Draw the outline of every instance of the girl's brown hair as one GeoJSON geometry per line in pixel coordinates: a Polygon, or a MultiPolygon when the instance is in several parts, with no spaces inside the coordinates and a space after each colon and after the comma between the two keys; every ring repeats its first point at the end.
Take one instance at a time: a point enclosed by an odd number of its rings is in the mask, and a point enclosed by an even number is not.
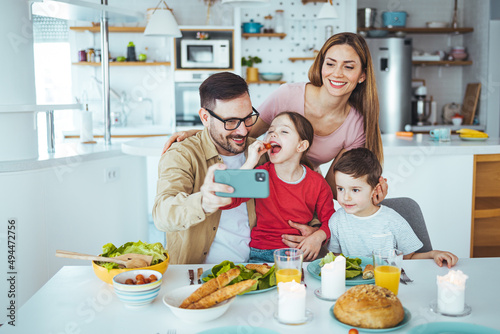
{"type": "Polygon", "coordinates": [[[313,142],[314,135],[314,131],[312,126],[310,122],[302,115],[295,112],[289,111],[280,112],[274,119],[276,119],[281,116],[287,116],[294,125],[297,132],[301,140],[306,140],[309,142],[309,146],[302,154],[301,158],[300,163],[308,167],[313,170],[315,169],[312,164],[306,156],[306,154],[313,142]]]}
{"type": "Polygon", "coordinates": [[[359,112],[363,115],[365,136],[366,138],[365,147],[372,151],[381,163],[383,163],[383,150],[379,124],[379,104],[375,76],[370,51],[363,37],[353,33],[343,32],[332,36],[327,40],[319,52],[309,70],[308,76],[310,81],[314,86],[321,87],[323,84],[321,73],[327,51],[334,45],[348,45],[352,47],[358,55],[361,61],[362,69],[365,72],[366,78],[362,83],[358,84],[349,97],[349,103],[359,112]]]}

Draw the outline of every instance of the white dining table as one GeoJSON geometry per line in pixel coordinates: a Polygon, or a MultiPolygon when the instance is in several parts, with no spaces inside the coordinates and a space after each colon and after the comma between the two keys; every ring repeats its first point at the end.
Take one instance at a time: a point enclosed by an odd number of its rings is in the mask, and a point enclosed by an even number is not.
{"type": "MultiPolygon", "coordinates": [[[[312,276],[307,269],[308,263],[304,263],[305,281],[307,285],[306,307],[314,314],[312,320],[305,325],[291,326],[281,324],[275,320],[274,314],[277,310],[277,290],[273,289],[262,293],[238,296],[226,312],[218,319],[206,323],[186,322],[178,319],[162,301],[165,294],[169,291],[189,284],[188,269],[202,268],[207,271],[213,265],[170,265],[165,273],[159,296],[148,306],[137,308],[127,308],[116,296],[111,286],[99,280],[95,275],[91,266],[66,266],[59,271],[34,295],[17,311],[15,327],[5,324],[0,329],[0,333],[109,333],[166,334],[170,330],[176,329],[176,334],[198,333],[205,330],[226,326],[241,326],[239,333],[250,333],[247,326],[265,328],[280,333],[347,333],[348,329],[341,326],[333,319],[330,310],[334,302],[321,300],[315,296],[314,290],[320,287],[320,281],[312,276]]],[[[402,303],[411,313],[411,319],[406,326],[394,331],[394,333],[405,333],[419,325],[437,322],[461,322],[486,326],[500,331],[500,287],[498,280],[500,258],[477,258],[473,259],[460,259],[454,270],[462,270],[468,277],[465,295],[466,302],[472,309],[471,314],[463,317],[449,317],[431,312],[429,304],[437,299],[436,276],[448,274],[449,268],[439,267],[431,260],[405,260],[403,265],[406,272],[413,282],[406,285],[400,284],[398,296],[402,303]]]]}

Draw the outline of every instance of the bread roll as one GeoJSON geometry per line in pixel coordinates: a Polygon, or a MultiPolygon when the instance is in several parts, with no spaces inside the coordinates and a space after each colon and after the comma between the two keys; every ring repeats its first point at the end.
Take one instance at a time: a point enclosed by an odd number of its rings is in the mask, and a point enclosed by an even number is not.
{"type": "Polygon", "coordinates": [[[391,328],[400,323],[404,318],[404,311],[401,303],[395,294],[388,289],[373,285],[358,285],[348,290],[337,299],[333,311],[335,316],[339,321],[352,326],[375,329],[391,328]]]}

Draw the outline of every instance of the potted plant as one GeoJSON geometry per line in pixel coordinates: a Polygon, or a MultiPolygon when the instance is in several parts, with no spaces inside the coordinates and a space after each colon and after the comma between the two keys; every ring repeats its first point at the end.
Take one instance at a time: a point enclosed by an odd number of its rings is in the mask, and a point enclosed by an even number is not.
{"type": "Polygon", "coordinates": [[[256,56],[248,56],[246,57],[242,57],[241,62],[242,66],[247,66],[246,74],[246,78],[248,82],[256,82],[258,81],[259,71],[258,73],[258,68],[253,67],[254,64],[262,63],[262,59],[256,56]]]}

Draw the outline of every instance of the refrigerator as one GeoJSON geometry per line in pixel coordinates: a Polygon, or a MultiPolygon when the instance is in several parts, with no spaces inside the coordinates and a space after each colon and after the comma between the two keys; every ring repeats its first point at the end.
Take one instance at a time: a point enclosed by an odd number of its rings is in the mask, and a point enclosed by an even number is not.
{"type": "Polygon", "coordinates": [[[371,54],[376,79],[380,109],[379,123],[382,134],[388,134],[403,131],[406,124],[411,124],[411,102],[412,96],[411,79],[412,61],[411,63],[412,41],[410,38],[386,37],[388,38],[365,38],[371,54]]]}

